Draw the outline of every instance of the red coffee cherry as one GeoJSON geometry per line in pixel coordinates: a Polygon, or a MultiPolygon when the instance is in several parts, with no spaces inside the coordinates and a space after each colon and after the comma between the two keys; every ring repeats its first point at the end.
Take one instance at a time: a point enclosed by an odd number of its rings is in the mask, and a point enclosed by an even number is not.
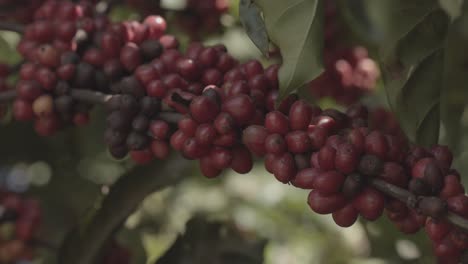
{"type": "Polygon", "coordinates": [[[293,179],[297,172],[294,159],[292,155],[288,153],[284,153],[276,158],[272,167],[273,173],[277,180],[283,183],[287,183],[293,179]]]}
{"type": "Polygon", "coordinates": [[[310,208],[315,212],[319,214],[329,214],[334,212],[344,207],[346,203],[345,198],[340,194],[328,195],[328,196],[323,194],[318,191],[312,190],[308,197],[308,203],[310,208]]]}
{"type": "Polygon", "coordinates": [[[338,146],[338,147],[336,151],[335,160],[335,166],[337,170],[345,174],[348,174],[356,170],[359,163],[359,156],[358,152],[354,146],[352,144],[348,143],[343,143],[338,146]]]}
{"type": "Polygon", "coordinates": [[[293,153],[297,154],[309,152],[311,148],[311,142],[307,132],[303,131],[294,131],[289,133],[288,133],[285,138],[287,143],[288,150],[293,153]]]}
{"type": "Polygon", "coordinates": [[[366,187],[361,193],[357,195],[353,202],[354,206],[364,218],[370,221],[374,221],[378,219],[382,215],[385,203],[385,199],[383,195],[379,192],[372,188],[366,187]]]}
{"type": "Polygon", "coordinates": [[[313,189],[316,190],[325,195],[331,195],[339,192],[343,184],[345,179],[344,175],[336,171],[329,171],[325,172],[322,172],[318,174],[315,178],[313,182],[313,189]]]}
{"type": "Polygon", "coordinates": [[[269,133],[277,133],[283,135],[287,134],[289,131],[289,121],[287,116],[282,113],[278,111],[273,111],[268,113],[265,117],[265,126],[269,133]]]}
{"type": "Polygon", "coordinates": [[[311,121],[312,117],[312,109],[310,105],[306,102],[302,100],[299,100],[292,104],[292,105],[289,112],[289,116],[290,126],[292,130],[306,130],[308,127],[311,121]]]}
{"type": "Polygon", "coordinates": [[[254,154],[258,156],[264,156],[266,152],[265,147],[265,141],[268,136],[268,132],[267,131],[263,126],[262,126],[255,125],[247,127],[243,132],[242,139],[243,144],[254,154]]]}
{"type": "Polygon", "coordinates": [[[356,221],[359,215],[359,212],[354,208],[352,204],[350,204],[346,206],[334,212],[333,212],[332,216],[334,221],[338,226],[345,227],[349,227],[353,225],[356,221]]]}
{"type": "Polygon", "coordinates": [[[323,146],[325,147],[321,148],[318,154],[318,162],[320,166],[320,169],[325,171],[330,170],[334,170],[335,168],[335,164],[336,150],[330,146],[323,146]]]}
{"type": "Polygon", "coordinates": [[[251,171],[253,167],[253,163],[252,156],[248,149],[242,146],[239,146],[232,149],[232,155],[231,168],[236,172],[241,174],[245,174],[251,171]]]}
{"type": "Polygon", "coordinates": [[[365,150],[367,154],[371,154],[376,156],[384,160],[387,156],[388,150],[388,146],[387,141],[385,137],[381,132],[377,131],[373,131],[368,135],[366,136],[365,143],[365,150]]]}

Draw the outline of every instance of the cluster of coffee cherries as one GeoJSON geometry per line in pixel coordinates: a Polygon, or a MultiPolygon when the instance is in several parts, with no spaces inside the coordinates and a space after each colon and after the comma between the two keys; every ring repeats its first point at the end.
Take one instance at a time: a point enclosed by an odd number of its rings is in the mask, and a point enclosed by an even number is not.
{"type": "Polygon", "coordinates": [[[89,120],[89,111],[92,105],[84,100],[76,100],[73,94],[81,91],[109,93],[121,93],[120,88],[127,87],[133,89],[135,82],[138,87],[138,81],[131,77],[135,68],[145,60],[158,56],[162,50],[162,44],[169,46],[179,45],[173,36],[163,35],[166,25],[164,19],[157,16],[147,17],[143,23],[128,21],[120,23],[111,23],[107,17],[95,14],[92,3],[88,2],[73,3],[66,1],[57,1],[49,0],[36,10],[34,22],[26,26],[24,35],[18,46],[18,50],[26,60],[20,71],[20,78],[16,85],[18,96],[13,107],[13,112],[16,119],[24,121],[35,119],[35,130],[42,135],[50,135],[66,124],[85,125],[89,120]],[[133,57],[135,49],[139,52],[140,46],[143,52],[142,57],[133,57]]]}
{"type": "Polygon", "coordinates": [[[468,247],[466,233],[443,221],[448,211],[468,219],[468,200],[456,171],[451,169],[452,155],[446,147],[437,146],[427,149],[410,146],[394,118],[382,109],[371,111],[361,105],[354,105],[344,113],[331,109],[321,109],[291,95],[275,106],[278,95],[278,64],[265,68],[256,60],[240,63],[230,55],[223,45],[207,46],[194,42],[183,52],[179,50],[179,43],[175,37],[165,34],[166,21],[158,16],[149,16],[142,22],[130,21],[114,23],[94,13],[91,4],[49,0],[36,11],[34,22],[28,26],[18,48],[27,61],[21,68],[19,81],[16,86],[18,97],[14,104],[14,116],[20,120],[35,119],[35,127],[40,135],[50,135],[64,123],[85,124],[88,120],[89,103],[104,103],[108,111],[105,139],[111,154],[120,159],[129,153],[134,161],[141,164],[168,157],[171,147],[188,159],[199,161],[201,172],[208,178],[218,177],[228,167],[239,173],[247,173],[252,169],[254,156],[265,158],[265,166],[281,183],[290,183],[296,187],[311,190],[308,201],[312,210],[321,214],[331,214],[337,224],[344,227],[351,226],[360,216],[372,222],[385,212],[402,232],[413,233],[425,226],[433,242],[436,255],[447,263],[456,263],[464,260],[468,247]],[[402,202],[387,196],[374,186],[377,181],[399,187],[410,192],[415,197],[410,201],[402,202]]]}
{"type": "Polygon", "coordinates": [[[329,0],[325,2],[326,6],[325,21],[325,48],[324,52],[325,60],[325,70],[323,74],[309,84],[311,93],[317,98],[329,97],[334,99],[337,102],[344,105],[349,105],[355,103],[364,95],[369,93],[375,88],[377,80],[380,76],[380,72],[376,62],[370,58],[366,48],[358,46],[349,48],[349,44],[345,44],[342,38],[343,34],[337,12],[335,0],[329,0]]]}
{"type": "Polygon", "coordinates": [[[429,149],[410,146],[399,130],[391,127],[385,128],[387,132],[381,129],[373,129],[368,126],[371,116],[364,106],[351,106],[345,114],[333,109],[322,110],[303,101],[295,101],[291,106],[287,114],[277,111],[268,112],[263,125],[251,125],[243,131],[243,142],[252,153],[265,159],[265,166],[280,182],[289,183],[300,188],[311,190],[308,199],[309,205],[314,212],[321,214],[332,214],[334,220],[339,226],[346,227],[353,225],[359,216],[369,221],[377,220],[385,211],[389,218],[401,232],[412,234],[425,227],[434,244],[434,252],[442,263],[467,263],[468,234],[442,220],[449,211],[468,219],[468,199],[457,172],[451,168],[452,154],[447,147],[437,145],[429,149]],[[409,191],[415,198],[405,203],[387,196],[374,187],[373,182],[378,180],[409,191]]]}
{"type": "Polygon", "coordinates": [[[22,66],[19,73],[19,79],[16,86],[18,96],[13,106],[13,115],[18,120],[25,121],[34,120],[37,133],[41,135],[51,135],[65,124],[71,123],[82,125],[88,122],[88,112],[91,106],[87,104],[74,101],[70,95],[72,89],[99,89],[107,84],[103,72],[96,69],[94,64],[98,59],[99,55],[93,49],[84,51],[82,47],[89,41],[95,31],[104,25],[104,19],[95,18],[93,7],[90,3],[82,2],[77,4],[66,1],[47,1],[35,11],[34,21],[26,26],[21,40],[17,48],[26,61],[22,66]]]}
{"type": "Polygon", "coordinates": [[[16,194],[3,191],[0,194],[0,263],[10,264],[24,261],[24,262],[33,260],[34,254],[34,249],[33,245],[34,241],[34,236],[41,222],[41,211],[38,201],[31,199],[25,199],[16,194]]]}

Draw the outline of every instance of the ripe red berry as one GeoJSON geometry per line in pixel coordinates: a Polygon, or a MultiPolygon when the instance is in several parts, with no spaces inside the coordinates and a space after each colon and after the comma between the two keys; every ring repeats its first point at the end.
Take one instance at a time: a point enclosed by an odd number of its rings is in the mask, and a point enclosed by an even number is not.
{"type": "Polygon", "coordinates": [[[133,71],[134,70],[141,64],[142,64],[143,60],[141,52],[137,45],[133,43],[128,43],[121,49],[120,54],[120,61],[125,68],[129,71],[133,71]]]}
{"type": "Polygon", "coordinates": [[[276,158],[273,165],[272,169],[274,175],[277,180],[283,183],[287,183],[292,180],[295,176],[297,172],[294,159],[292,155],[288,153],[284,153],[276,158]]]}
{"type": "Polygon", "coordinates": [[[223,103],[222,110],[230,114],[234,119],[238,125],[244,125],[248,124],[250,120],[251,120],[255,113],[255,107],[251,99],[247,95],[242,94],[229,98],[223,103]]]}
{"type": "Polygon", "coordinates": [[[332,216],[334,221],[338,226],[345,227],[349,227],[353,225],[356,221],[359,215],[359,212],[354,208],[352,204],[350,204],[346,206],[334,212],[333,212],[332,216]]]}
{"type": "Polygon", "coordinates": [[[248,149],[242,146],[239,146],[232,149],[232,156],[231,167],[234,171],[238,173],[243,174],[247,173],[251,171],[253,167],[253,163],[252,156],[248,149]]]}
{"type": "Polygon", "coordinates": [[[367,154],[377,155],[376,156],[382,159],[385,159],[387,155],[388,151],[388,146],[387,141],[385,137],[381,132],[377,131],[373,131],[368,135],[367,136],[365,140],[365,150],[367,154]]]}
{"type": "Polygon", "coordinates": [[[201,158],[199,162],[200,169],[203,175],[208,178],[214,178],[220,175],[222,171],[214,166],[210,157],[211,156],[206,156],[202,158],[201,158]]]}
{"type": "Polygon", "coordinates": [[[306,168],[308,169],[303,169],[298,172],[298,173],[291,182],[294,186],[299,188],[306,189],[313,189],[313,187],[314,181],[321,172],[321,171],[315,168],[306,168]]]}
{"type": "Polygon", "coordinates": [[[13,105],[13,116],[14,116],[16,120],[23,121],[28,121],[34,118],[34,114],[31,103],[26,101],[22,99],[16,99],[13,105]]]}
{"type": "Polygon", "coordinates": [[[154,156],[158,159],[163,160],[167,158],[169,156],[170,152],[169,144],[165,141],[159,140],[153,140],[151,144],[151,151],[152,151],[154,156]]]}
{"type": "Polygon", "coordinates": [[[221,170],[228,168],[229,167],[230,167],[233,157],[232,152],[224,148],[217,147],[213,148],[212,148],[209,154],[209,155],[212,160],[212,162],[213,166],[221,170]]]}
{"type": "Polygon", "coordinates": [[[325,171],[330,170],[334,170],[335,168],[335,164],[336,150],[330,146],[323,146],[318,153],[318,162],[320,166],[320,169],[325,171]]]}
{"type": "Polygon", "coordinates": [[[268,113],[265,117],[265,126],[269,133],[277,133],[283,135],[287,134],[289,131],[289,121],[287,116],[282,113],[278,111],[273,111],[268,113]]]}
{"type": "Polygon", "coordinates": [[[373,221],[379,218],[382,214],[384,209],[385,201],[384,195],[374,189],[367,186],[353,201],[354,206],[364,218],[370,221],[373,221]]]}
{"type": "Polygon", "coordinates": [[[150,148],[146,148],[141,150],[136,150],[130,151],[130,156],[135,163],[140,164],[147,164],[152,161],[154,157],[153,153],[150,148]]]}
{"type": "Polygon", "coordinates": [[[278,154],[276,155],[282,154],[288,150],[285,138],[278,134],[270,134],[265,140],[265,149],[267,153],[278,154]]]}
{"type": "Polygon", "coordinates": [[[262,156],[266,154],[265,145],[265,141],[269,134],[263,126],[255,125],[253,125],[248,127],[243,131],[242,140],[242,141],[247,148],[253,153],[258,156],[262,156]]]}
{"type": "Polygon", "coordinates": [[[433,219],[428,219],[425,225],[425,230],[428,235],[432,241],[438,242],[442,240],[449,232],[452,228],[450,225],[443,221],[437,221],[433,219]]]}
{"type": "Polygon", "coordinates": [[[293,131],[289,133],[288,133],[285,138],[287,143],[288,150],[293,153],[297,154],[309,152],[311,148],[311,142],[307,132],[303,131],[293,131]]]}
{"type": "Polygon", "coordinates": [[[319,214],[329,214],[334,212],[342,208],[346,203],[345,198],[340,194],[328,195],[328,196],[321,193],[318,191],[314,190],[309,193],[308,199],[308,204],[313,211],[319,214]]]}
{"type": "Polygon", "coordinates": [[[335,161],[335,165],[336,169],[345,174],[348,174],[356,170],[359,163],[359,156],[358,152],[354,146],[355,145],[353,145],[349,143],[341,143],[336,150],[335,161]]]}
{"type": "Polygon", "coordinates": [[[290,126],[292,130],[306,130],[308,127],[311,121],[312,117],[312,108],[307,102],[300,100],[292,104],[292,105],[289,112],[289,116],[290,126]]]}
{"type": "Polygon", "coordinates": [[[204,145],[211,145],[212,143],[215,139],[217,135],[215,128],[210,124],[201,124],[196,128],[195,137],[195,138],[199,144],[204,145]]]}
{"type": "Polygon", "coordinates": [[[216,117],[220,111],[219,106],[215,101],[208,97],[204,96],[198,96],[194,98],[190,104],[190,113],[193,118],[200,123],[205,123],[213,121],[216,117]]]}
{"type": "Polygon", "coordinates": [[[342,174],[336,171],[325,171],[327,172],[322,172],[318,174],[315,178],[313,182],[313,189],[316,190],[325,195],[331,195],[339,192],[344,182],[345,178],[342,174]]]}

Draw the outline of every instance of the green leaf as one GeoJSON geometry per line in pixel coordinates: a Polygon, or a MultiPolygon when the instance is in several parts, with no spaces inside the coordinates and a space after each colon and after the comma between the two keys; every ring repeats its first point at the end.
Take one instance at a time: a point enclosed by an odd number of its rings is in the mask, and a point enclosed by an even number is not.
{"type": "Polygon", "coordinates": [[[429,146],[437,143],[439,135],[440,119],[440,113],[439,109],[442,77],[442,70],[443,54],[439,49],[417,64],[406,68],[398,68],[402,65],[392,65],[385,67],[384,76],[386,83],[386,90],[391,106],[399,119],[400,123],[410,140],[422,145],[429,146]]]}
{"type": "Polygon", "coordinates": [[[138,166],[128,172],[117,181],[112,187],[109,193],[103,200],[99,207],[90,220],[75,227],[73,231],[68,234],[63,243],[59,251],[59,262],[70,264],[85,264],[94,263],[102,248],[113,234],[136,208],[142,202],[144,198],[153,192],[175,184],[182,180],[186,175],[187,170],[191,163],[183,159],[179,155],[170,159],[163,161],[158,161],[146,166],[138,166]]]}
{"type": "Polygon", "coordinates": [[[279,47],[283,58],[283,63],[279,73],[280,90],[279,99],[283,98],[301,87],[321,74],[323,70],[323,59],[322,55],[323,47],[323,4],[322,0],[257,0],[255,1],[262,10],[267,30],[271,41],[279,47]]]}
{"type": "Polygon", "coordinates": [[[430,13],[407,34],[403,38],[398,41],[395,52],[397,56],[404,65],[413,65],[420,62],[424,58],[443,46],[449,23],[449,20],[445,13],[441,10],[437,10],[430,13]]]}
{"type": "Polygon", "coordinates": [[[443,88],[441,98],[441,116],[445,129],[447,142],[450,147],[455,150],[460,147],[459,141],[463,131],[461,124],[461,119],[466,106],[468,103],[468,90],[466,86],[468,79],[466,64],[468,60],[468,53],[465,51],[468,46],[468,37],[464,35],[465,26],[468,21],[468,14],[463,14],[460,18],[456,20],[449,30],[445,46],[444,72],[443,81],[443,88]]]}
{"type": "Polygon", "coordinates": [[[251,0],[240,0],[239,5],[239,12],[240,20],[246,32],[252,41],[263,54],[268,57],[269,49],[269,40],[265,25],[259,7],[251,0]]]}
{"type": "Polygon", "coordinates": [[[444,11],[453,19],[458,18],[462,13],[462,8],[464,0],[439,0],[439,4],[444,11]]]}

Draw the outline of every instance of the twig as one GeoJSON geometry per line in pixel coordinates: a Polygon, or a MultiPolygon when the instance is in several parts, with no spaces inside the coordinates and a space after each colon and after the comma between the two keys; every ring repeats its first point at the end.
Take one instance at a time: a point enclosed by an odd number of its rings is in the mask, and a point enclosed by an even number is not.
{"type": "MultiPolygon", "coordinates": [[[[419,198],[417,196],[406,190],[396,186],[388,183],[382,180],[374,179],[369,183],[378,190],[393,198],[397,199],[406,204],[410,207],[411,203],[419,198]]],[[[445,218],[448,222],[461,229],[468,232],[468,220],[454,213],[449,211],[445,216],[445,218]]]]}
{"type": "Polygon", "coordinates": [[[2,21],[1,23],[0,21],[0,30],[7,31],[15,32],[21,34],[24,32],[24,28],[22,25],[14,23],[2,21]]]}
{"type": "Polygon", "coordinates": [[[72,89],[70,94],[74,99],[88,103],[95,104],[104,104],[113,97],[111,96],[113,95],[105,94],[103,93],[90,90],[78,89],[72,89]]]}
{"type": "Polygon", "coordinates": [[[0,93],[0,103],[7,103],[13,101],[17,96],[17,91],[13,89],[14,90],[8,90],[1,92],[0,93]]]}

